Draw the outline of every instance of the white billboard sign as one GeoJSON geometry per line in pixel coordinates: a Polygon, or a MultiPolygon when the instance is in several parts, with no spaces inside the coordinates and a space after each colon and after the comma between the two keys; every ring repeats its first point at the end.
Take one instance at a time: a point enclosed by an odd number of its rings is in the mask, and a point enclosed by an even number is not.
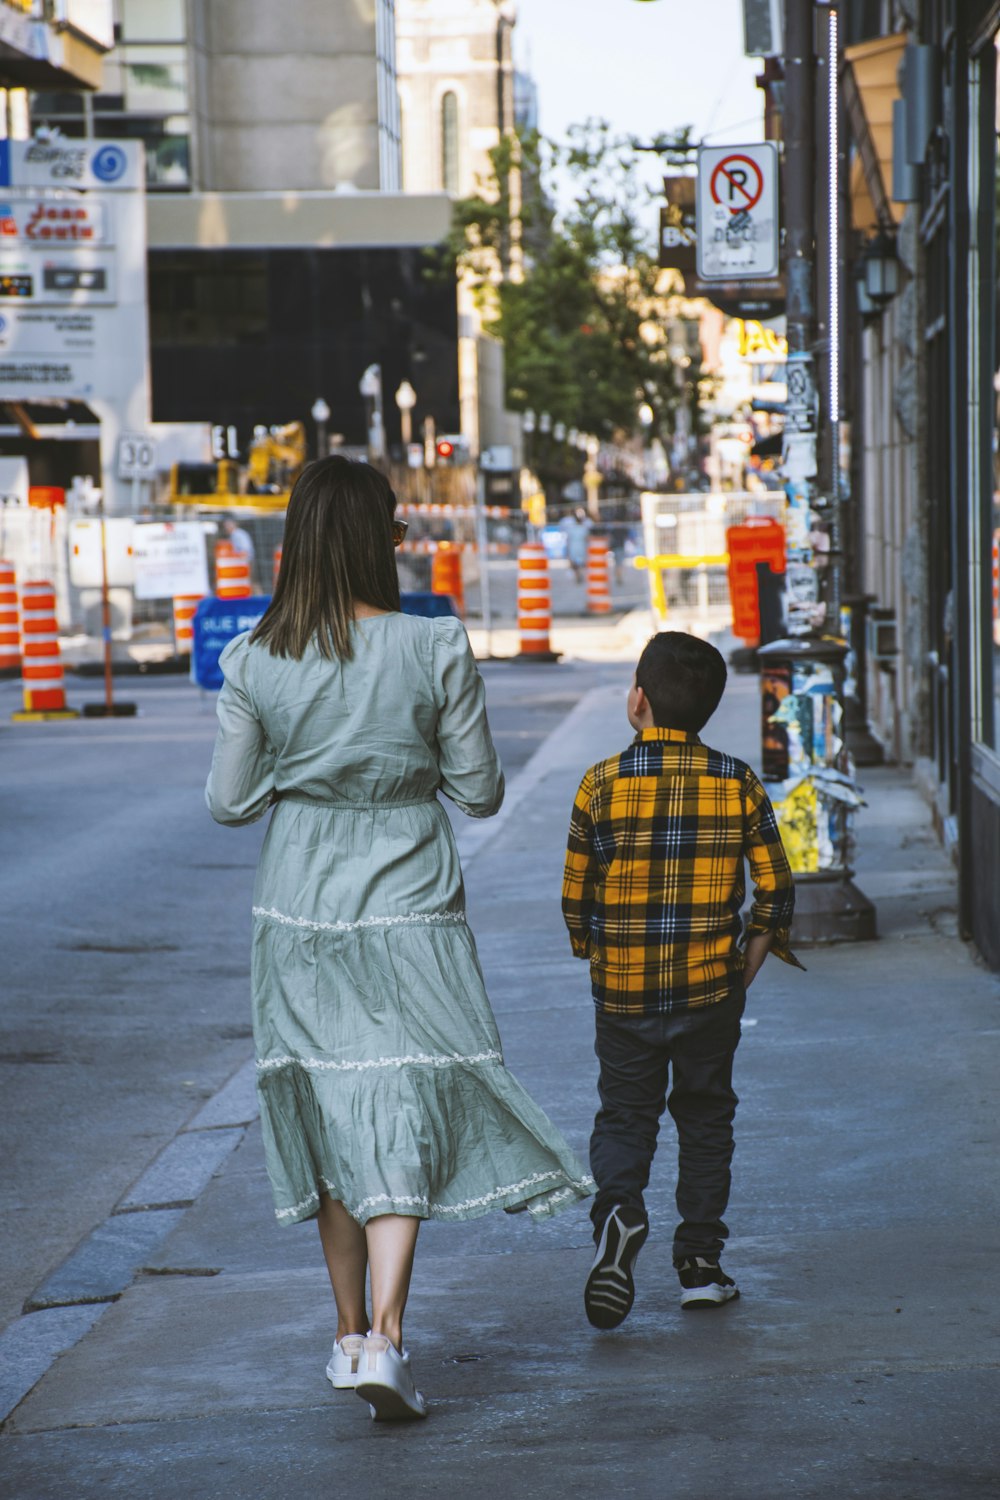
{"type": "Polygon", "coordinates": [[[204,531],[199,522],[138,523],[133,530],[132,550],[135,575],[135,597],[140,600],[171,598],[177,595],[208,595],[209,584],[204,531]]]}
{"type": "Polygon", "coordinates": [[[777,276],[779,269],[778,151],[773,141],[743,146],[700,147],[698,154],[697,202],[697,272],[704,279],[729,281],[777,276]]]}
{"type": "Polygon", "coordinates": [[[144,431],[149,421],[149,384],[144,155],[141,143],[130,141],[61,140],[0,141],[0,402],[56,399],[85,401],[101,422],[101,485],[109,514],[128,512],[132,495],[115,466],[119,436],[144,431]]]}
{"type": "MultiPolygon", "coordinates": [[[[69,564],[70,582],[78,588],[98,588],[102,586],[103,571],[101,537],[101,521],[95,518],[77,519],[70,521],[69,536],[69,564]]],[[[134,523],[130,518],[116,517],[105,520],[105,547],[109,587],[126,587],[131,585],[134,577],[133,554],[134,523]]]]}
{"type": "Polygon", "coordinates": [[[139,142],[58,138],[54,140],[0,141],[0,185],[5,187],[106,190],[127,190],[144,186],[144,158],[142,146],[139,142]]]}

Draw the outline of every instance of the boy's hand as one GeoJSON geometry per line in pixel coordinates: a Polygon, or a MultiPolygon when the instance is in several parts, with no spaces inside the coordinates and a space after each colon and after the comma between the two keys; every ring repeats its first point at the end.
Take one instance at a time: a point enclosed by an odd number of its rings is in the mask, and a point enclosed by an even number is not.
{"type": "Polygon", "coordinates": [[[749,989],[765,960],[774,940],[774,935],[772,931],[752,935],[747,941],[744,953],[744,978],[745,988],[749,989]]]}

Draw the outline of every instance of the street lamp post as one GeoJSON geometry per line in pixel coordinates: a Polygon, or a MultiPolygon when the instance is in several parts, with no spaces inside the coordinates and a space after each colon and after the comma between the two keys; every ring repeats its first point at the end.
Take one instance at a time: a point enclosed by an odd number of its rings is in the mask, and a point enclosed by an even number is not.
{"type": "Polygon", "coordinates": [[[325,399],[321,396],[314,401],[311,410],[311,416],[316,425],[316,450],[318,459],[323,459],[329,455],[329,447],[327,433],[327,424],[331,415],[331,410],[325,399]]]}
{"type": "MultiPolygon", "coordinates": [[[[417,395],[409,381],[404,379],[395,392],[395,400],[400,412],[401,432],[401,438],[404,449],[408,450],[412,440],[412,412],[417,400],[417,395]]],[[[404,456],[404,460],[408,459],[408,451],[404,456]]]]}
{"type": "Polygon", "coordinates": [[[385,440],[382,407],[382,373],[380,364],[374,363],[366,368],[359,383],[359,390],[366,403],[367,425],[367,446],[370,460],[377,460],[385,454],[385,440]]]}

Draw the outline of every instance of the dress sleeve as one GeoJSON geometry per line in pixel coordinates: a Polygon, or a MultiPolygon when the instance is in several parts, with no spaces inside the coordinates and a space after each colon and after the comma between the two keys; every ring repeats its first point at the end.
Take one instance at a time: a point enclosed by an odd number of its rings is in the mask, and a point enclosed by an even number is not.
{"type": "Polygon", "coordinates": [[[248,649],[247,636],[243,635],[230,642],[219,659],[225,678],[217,704],[219,726],[205,796],[209,810],[216,822],[237,826],[257,821],[267,811],[275,796],[274,776],[275,752],[267,742],[265,733],[246,686],[248,649]]]}
{"type": "Polygon", "coordinates": [[[441,790],[466,814],[484,819],[498,812],[504,796],[504,777],[488,724],[485,703],[485,690],[463,624],[454,618],[445,617],[434,620],[434,681],[438,714],[437,740],[441,790]]]}

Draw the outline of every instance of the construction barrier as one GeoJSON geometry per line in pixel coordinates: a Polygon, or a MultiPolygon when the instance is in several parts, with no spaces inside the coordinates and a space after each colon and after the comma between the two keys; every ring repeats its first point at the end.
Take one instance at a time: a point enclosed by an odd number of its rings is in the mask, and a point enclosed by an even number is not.
{"type": "Polygon", "coordinates": [[[192,650],[194,631],[193,622],[197,607],[203,594],[173,596],[173,626],[176,655],[190,654],[192,650]]]}
{"type": "Polygon", "coordinates": [[[56,603],[54,586],[48,580],[25,583],[21,590],[21,605],[23,711],[12,714],[14,720],[76,718],[79,714],[67,708],[55,609],[56,603]]]}
{"type": "Polygon", "coordinates": [[[552,658],[550,642],[551,616],[551,602],[548,555],[543,545],[537,542],[521,544],[518,553],[518,622],[521,656],[552,658]]]}
{"type": "Polygon", "coordinates": [[[612,609],[610,586],[610,563],[607,539],[599,537],[588,540],[586,575],[586,606],[588,614],[609,614],[612,609]]]}
{"type": "Polygon", "coordinates": [[[280,570],[283,551],[282,545],[278,544],[274,549],[273,560],[273,572],[272,585],[276,585],[280,570]]]}
{"type": "Polygon", "coordinates": [[[431,590],[433,594],[450,596],[454,600],[460,616],[464,617],[465,610],[461,551],[446,542],[441,542],[432,557],[431,572],[431,590]]]}
{"type": "Polygon", "coordinates": [[[766,563],[773,573],[783,574],[785,570],[786,539],[784,525],[772,518],[750,516],[739,525],[728,527],[725,534],[728,554],[728,579],[733,618],[733,633],[753,648],[760,644],[761,626],[757,563],[766,563]]]}
{"type": "Polygon", "coordinates": [[[15,566],[7,561],[0,561],[0,671],[17,671],[21,665],[19,622],[15,566]]]}
{"type": "Polygon", "coordinates": [[[250,564],[247,554],[234,547],[230,542],[220,541],[215,544],[216,584],[215,593],[217,598],[226,599],[246,598],[252,594],[250,564]]]}

